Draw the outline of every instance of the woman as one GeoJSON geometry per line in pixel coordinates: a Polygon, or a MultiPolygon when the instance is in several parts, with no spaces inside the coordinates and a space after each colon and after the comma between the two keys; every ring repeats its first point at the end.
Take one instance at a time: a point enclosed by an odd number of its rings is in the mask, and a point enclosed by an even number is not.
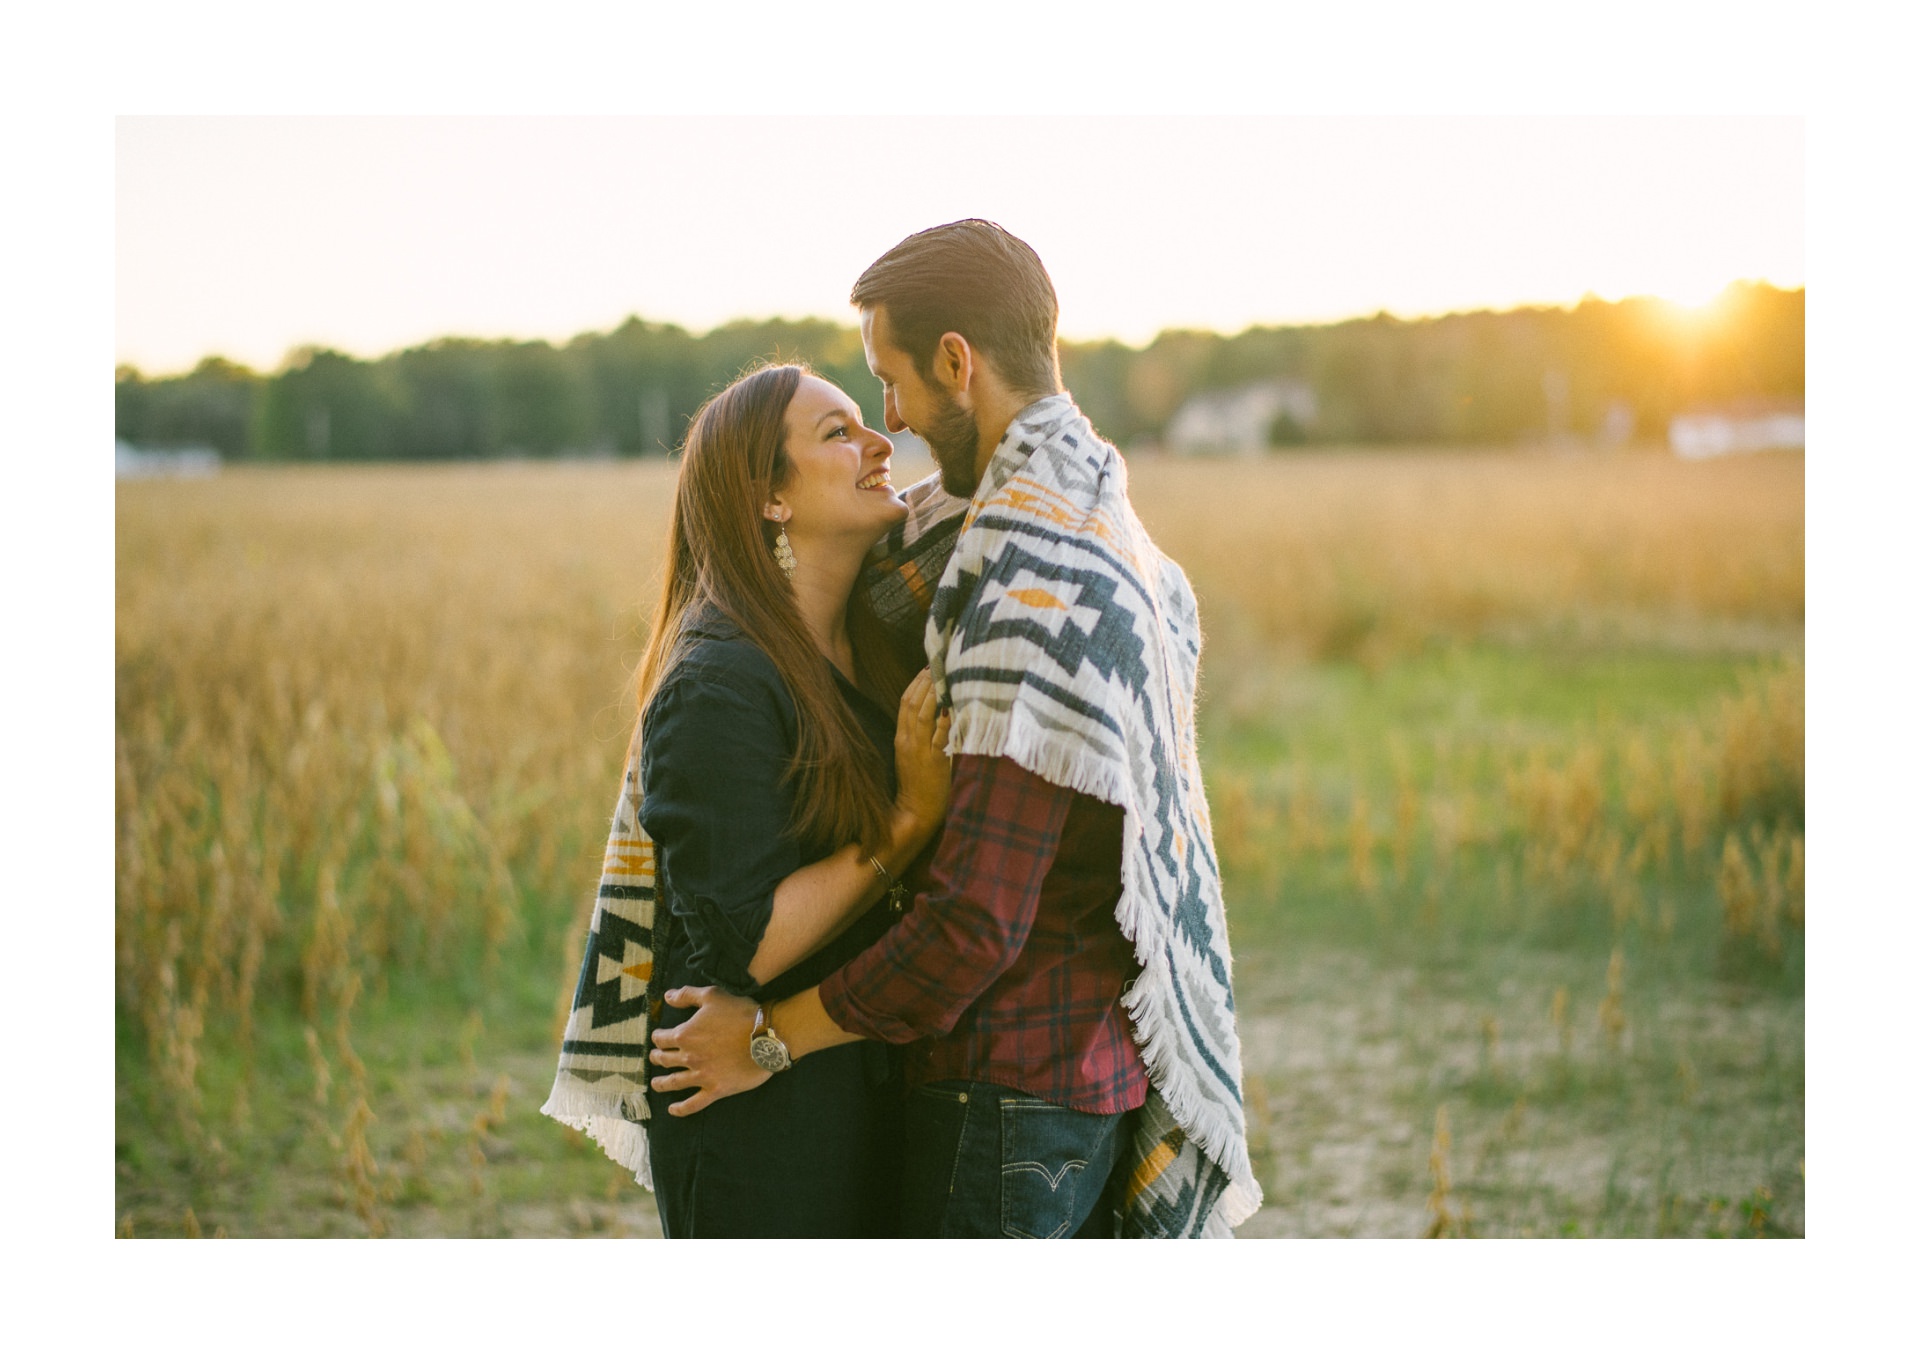
{"type": "MultiPolygon", "coordinates": [[[[946,727],[925,672],[908,681],[909,666],[853,587],[869,549],[907,510],[889,481],[890,442],[863,424],[851,398],[801,365],[775,365],[752,372],[709,400],[686,437],[670,533],[666,583],[638,680],[641,695],[639,824],[655,846],[658,874],[649,1001],[662,1028],[691,1014],[657,1002],[670,987],[713,984],[769,1002],[812,985],[884,931],[900,893],[890,887],[928,847],[944,816],[948,776],[946,727]]],[[[647,1137],[660,1212],[667,1236],[871,1236],[891,1233],[895,1184],[897,1087],[885,1048],[853,1043],[693,1116],[671,1112],[688,1093],[648,1092],[647,1137]]]]}

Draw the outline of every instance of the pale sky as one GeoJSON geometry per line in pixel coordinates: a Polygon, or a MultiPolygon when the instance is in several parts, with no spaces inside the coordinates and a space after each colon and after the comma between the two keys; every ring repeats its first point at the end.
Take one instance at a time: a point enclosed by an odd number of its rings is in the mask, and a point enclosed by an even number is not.
{"type": "Polygon", "coordinates": [[[1804,286],[1805,157],[1799,117],[444,117],[120,117],[115,137],[116,359],[153,373],[181,370],[211,352],[271,370],[295,344],[319,343],[369,357],[442,335],[563,339],[638,315],[703,330],[732,318],[816,315],[851,324],[846,292],[861,269],[905,234],[961,216],[990,216],[1034,245],[1055,279],[1064,336],[1145,342],[1163,328],[1316,322],[1387,310],[1403,316],[1641,294],[1702,302],[1735,278],[1804,286]]]}

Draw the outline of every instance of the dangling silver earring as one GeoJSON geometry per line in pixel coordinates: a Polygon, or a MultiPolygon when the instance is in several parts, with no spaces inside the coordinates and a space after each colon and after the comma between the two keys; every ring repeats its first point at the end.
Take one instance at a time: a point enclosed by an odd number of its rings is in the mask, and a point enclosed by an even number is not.
{"type": "Polygon", "coordinates": [[[795,559],[783,522],[773,544],[774,558],[788,580],[791,581],[795,567],[795,559]]]}

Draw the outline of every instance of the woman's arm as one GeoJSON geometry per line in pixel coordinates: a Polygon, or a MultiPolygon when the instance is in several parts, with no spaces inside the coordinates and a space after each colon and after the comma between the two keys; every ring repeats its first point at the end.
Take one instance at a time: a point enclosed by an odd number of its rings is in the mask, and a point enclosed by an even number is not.
{"type": "MultiPolygon", "coordinates": [[[[767,926],[746,970],[757,984],[764,984],[838,937],[886,891],[886,880],[874,870],[863,847],[855,843],[788,875],[776,888],[767,926]]],[[[897,825],[892,842],[877,853],[890,874],[905,867],[929,838],[913,826],[905,836],[897,825]]]]}

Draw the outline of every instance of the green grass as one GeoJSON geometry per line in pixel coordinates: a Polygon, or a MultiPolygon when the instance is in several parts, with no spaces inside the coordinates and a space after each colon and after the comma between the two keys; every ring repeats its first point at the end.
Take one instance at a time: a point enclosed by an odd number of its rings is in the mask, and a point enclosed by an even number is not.
{"type": "MultiPolygon", "coordinates": [[[[1255,1160],[1269,1199],[1241,1235],[1421,1235],[1433,1222],[1435,1118],[1447,1108],[1450,1232],[1473,1235],[1690,1236],[1798,1235],[1804,1228],[1804,942],[1789,928],[1777,956],[1724,937],[1717,886],[1718,830],[1701,852],[1640,873],[1638,915],[1618,918],[1597,881],[1577,869],[1561,881],[1527,879],[1523,836],[1502,816],[1506,771],[1530,758],[1562,766],[1584,748],[1611,761],[1634,738],[1651,744],[1711,726],[1765,659],[1744,655],[1457,645],[1407,657],[1374,673],[1351,664],[1238,673],[1213,691],[1202,734],[1227,881],[1255,1160]],[[1396,800],[1404,790],[1424,808],[1435,799],[1477,794],[1492,825],[1481,843],[1438,860],[1423,816],[1398,860],[1392,846],[1396,800]],[[1357,886],[1348,828],[1356,795],[1371,805],[1373,890],[1357,886]],[[1327,842],[1305,850],[1288,830],[1290,797],[1306,790],[1322,805],[1327,842]],[[1612,1035],[1600,1015],[1615,952],[1623,972],[1612,1035]]],[[[1602,823],[1619,824],[1618,786],[1609,784],[1602,823]]]]}
{"type": "Polygon", "coordinates": [[[376,1169],[365,1206],[359,1208],[346,1165],[346,1130],[357,1088],[335,1029],[316,1030],[328,1073],[323,1086],[299,1021],[280,1017],[261,1022],[244,1097],[241,1058],[229,1048],[207,1059],[199,1131],[185,1132],[143,1069],[144,1049],[123,1034],[118,1052],[117,1201],[119,1231],[136,1236],[224,1233],[230,1236],[369,1236],[659,1235],[652,1198],[587,1140],[537,1113],[551,1080],[555,1050],[550,1028],[559,969],[548,961],[554,984],[507,986],[469,1006],[449,990],[399,990],[357,1006],[348,1045],[365,1067],[364,1094],[374,1117],[364,1130],[376,1169]]]}
{"type": "MultiPolygon", "coordinates": [[[[1745,679],[1775,660],[1750,653],[1584,645],[1536,636],[1529,642],[1439,645],[1369,669],[1348,662],[1286,667],[1247,651],[1209,658],[1201,740],[1227,881],[1255,1163],[1269,1198],[1242,1235],[1422,1235],[1431,1225],[1435,1117],[1449,1116],[1450,1230],[1473,1235],[1792,1236],[1804,1231],[1804,942],[1790,927],[1776,956],[1725,940],[1716,883],[1721,837],[1640,872],[1638,914],[1622,920],[1592,877],[1529,878],[1526,835],[1507,796],[1515,766],[1563,767],[1585,747],[1605,762],[1603,825],[1621,824],[1620,754],[1636,738],[1655,746],[1713,724],[1745,679]],[[1434,845],[1431,804],[1468,797],[1479,803],[1480,837],[1444,855],[1434,845]],[[1374,887],[1357,886],[1349,831],[1356,795],[1368,802],[1374,887]],[[1301,850],[1288,811],[1303,789],[1320,808],[1324,843],[1301,850]],[[1600,1015],[1616,950],[1624,970],[1612,1037],[1600,1015]],[[1411,832],[1396,819],[1402,795],[1422,808],[1411,832]]],[[[311,1032],[327,1071],[324,1085],[291,986],[260,1005],[250,1050],[219,1028],[203,1040],[199,1112],[189,1124],[150,1076],[145,1038],[122,1016],[117,1045],[117,1219],[122,1233],[149,1235],[658,1235],[651,1198],[585,1140],[536,1113],[551,1078],[559,1011],[597,861],[597,842],[568,866],[515,865],[521,916],[495,963],[380,976],[355,1000],[345,1041],[330,1013],[311,1032]],[[373,1117],[362,1126],[373,1169],[353,1167],[353,1103],[363,1095],[373,1117]]]]}

